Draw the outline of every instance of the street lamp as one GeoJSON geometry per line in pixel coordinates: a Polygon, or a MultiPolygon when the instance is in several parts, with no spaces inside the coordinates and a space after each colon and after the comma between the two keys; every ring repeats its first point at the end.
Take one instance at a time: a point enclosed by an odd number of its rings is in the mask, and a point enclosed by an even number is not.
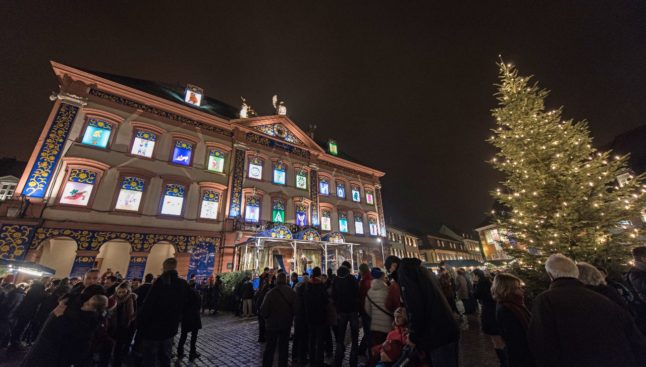
{"type": "Polygon", "coordinates": [[[383,243],[382,238],[378,238],[377,240],[379,243],[381,247],[382,257],[382,263],[385,268],[385,257],[383,243]]]}

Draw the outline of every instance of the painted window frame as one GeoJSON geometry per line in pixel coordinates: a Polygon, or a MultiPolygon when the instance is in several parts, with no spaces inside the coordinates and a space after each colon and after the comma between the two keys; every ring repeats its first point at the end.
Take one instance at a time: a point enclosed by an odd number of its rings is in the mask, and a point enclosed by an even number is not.
{"type": "Polygon", "coordinates": [[[264,181],[265,169],[264,170],[265,166],[266,159],[263,157],[259,155],[252,155],[248,157],[246,167],[245,167],[247,174],[246,172],[245,178],[248,179],[258,181],[264,181]],[[259,161],[260,161],[260,164],[254,163],[255,166],[259,166],[261,167],[260,178],[251,177],[251,170],[252,160],[259,161]]]}
{"type": "Polygon", "coordinates": [[[191,183],[186,180],[182,178],[172,177],[168,177],[166,178],[162,177],[163,180],[162,183],[157,213],[159,217],[169,219],[171,218],[176,219],[183,219],[186,214],[186,209],[188,194],[190,189],[191,183]],[[166,187],[169,185],[180,185],[184,187],[184,194],[182,202],[182,207],[181,211],[179,215],[170,214],[166,214],[162,213],[163,205],[165,197],[166,187]]]}
{"type": "Polygon", "coordinates": [[[132,122],[132,134],[128,150],[128,155],[141,159],[154,160],[157,152],[159,151],[160,142],[164,134],[166,134],[166,130],[150,124],[138,122],[132,122]],[[151,156],[152,157],[146,157],[141,155],[133,154],[132,152],[137,134],[140,131],[154,134],[157,137],[155,143],[151,156]]]}
{"type": "Polygon", "coordinates": [[[288,179],[288,166],[284,161],[280,160],[272,160],[272,183],[276,185],[285,186],[287,185],[288,179]],[[282,171],[284,175],[284,178],[282,183],[276,182],[275,177],[276,179],[276,174],[277,166],[278,168],[280,164],[283,167],[282,171]]]}
{"type": "Polygon", "coordinates": [[[149,189],[151,174],[144,174],[141,170],[128,169],[126,170],[120,171],[111,206],[113,211],[117,213],[132,214],[142,214],[146,201],[146,195],[149,189]],[[118,198],[119,198],[121,191],[121,187],[123,180],[127,177],[134,177],[142,179],[144,182],[144,188],[142,192],[142,196],[139,203],[139,207],[137,211],[133,211],[122,209],[117,209],[118,198]]]}
{"type": "Polygon", "coordinates": [[[221,184],[210,182],[199,182],[199,200],[198,209],[197,213],[196,220],[202,222],[217,222],[221,221],[224,216],[223,212],[226,205],[226,199],[225,195],[227,186],[221,184]],[[211,218],[205,218],[201,216],[204,199],[203,200],[205,191],[211,191],[215,192],[219,194],[218,206],[215,219],[211,218]]]}
{"type": "Polygon", "coordinates": [[[55,202],[57,207],[84,210],[91,210],[103,175],[110,167],[106,164],[100,162],[87,159],[67,158],[63,159],[64,174],[58,190],[55,202]],[[74,169],[86,170],[95,173],[96,175],[87,204],[83,206],[60,202],[72,172],[74,169]]]}
{"type": "Polygon", "coordinates": [[[169,163],[175,166],[182,167],[194,167],[196,149],[199,142],[193,137],[188,135],[178,134],[171,134],[171,144],[169,149],[169,153],[168,162],[169,163]],[[173,159],[175,148],[178,141],[182,141],[191,144],[191,155],[189,163],[186,165],[174,162],[173,159]]]}
{"type": "Polygon", "coordinates": [[[243,206],[244,209],[242,218],[245,223],[261,223],[262,219],[263,209],[262,211],[263,201],[264,195],[257,192],[255,193],[245,193],[243,196],[244,199],[243,206]],[[247,212],[248,200],[253,197],[253,198],[257,199],[258,205],[258,217],[257,221],[247,221],[247,212]]]}
{"type": "Polygon", "coordinates": [[[204,163],[206,171],[213,174],[225,174],[225,175],[229,172],[230,168],[231,147],[220,143],[212,142],[206,142],[205,145],[206,151],[206,155],[204,163]],[[209,160],[211,156],[211,152],[215,150],[220,151],[224,156],[223,168],[222,172],[215,171],[209,169],[209,160]]]}
{"type": "Polygon", "coordinates": [[[84,114],[84,120],[82,129],[76,141],[82,146],[106,151],[111,149],[116,135],[121,124],[124,120],[121,116],[97,109],[86,108],[83,110],[84,114]],[[111,125],[111,132],[106,147],[101,147],[83,143],[83,139],[85,135],[91,119],[96,119],[101,120],[111,125]]]}

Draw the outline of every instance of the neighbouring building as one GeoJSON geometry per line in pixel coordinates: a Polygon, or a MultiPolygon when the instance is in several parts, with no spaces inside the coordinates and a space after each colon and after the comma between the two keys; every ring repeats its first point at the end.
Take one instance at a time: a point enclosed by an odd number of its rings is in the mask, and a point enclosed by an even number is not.
{"type": "Polygon", "coordinates": [[[60,86],[60,91],[52,95],[53,106],[12,198],[0,205],[0,258],[33,261],[57,270],[55,276],[81,275],[90,268],[117,271],[129,277],[140,277],[149,272],[159,275],[163,259],[173,256],[178,259],[180,274],[203,276],[239,269],[256,269],[266,266],[281,267],[288,271],[328,265],[344,259],[379,266],[383,263],[386,232],[380,182],[383,171],[352,161],[332,139],[323,147],[288,117],[285,103],[274,97],[275,115],[257,116],[245,100],[239,109],[210,97],[199,87],[192,85],[182,87],[86,70],[51,62],[60,86]]]}
{"type": "Polygon", "coordinates": [[[471,232],[462,230],[446,225],[442,225],[438,233],[443,234],[456,240],[462,241],[466,250],[470,255],[469,259],[475,260],[480,262],[484,261],[484,257],[480,243],[478,240],[478,234],[472,231],[471,232]]]}
{"type": "Polygon", "coordinates": [[[419,249],[422,242],[421,236],[413,233],[412,231],[403,230],[392,226],[387,226],[386,230],[387,234],[387,238],[386,242],[390,250],[390,254],[402,258],[406,257],[411,258],[421,258],[419,249]]]}
{"type": "Polygon", "coordinates": [[[26,162],[19,161],[14,158],[0,158],[0,201],[10,200],[13,196],[20,178],[25,168],[26,162]]]}
{"type": "Polygon", "coordinates": [[[428,263],[433,264],[437,264],[447,260],[463,260],[472,259],[472,255],[467,250],[463,242],[439,233],[435,233],[425,235],[423,241],[420,251],[421,258],[428,263]]]}

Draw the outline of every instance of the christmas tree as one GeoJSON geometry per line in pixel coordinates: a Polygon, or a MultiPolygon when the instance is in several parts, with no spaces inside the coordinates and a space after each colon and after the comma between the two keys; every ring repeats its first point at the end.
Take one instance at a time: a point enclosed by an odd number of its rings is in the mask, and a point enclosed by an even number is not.
{"type": "Polygon", "coordinates": [[[632,177],[626,182],[619,183],[616,178],[627,170],[628,156],[620,156],[594,149],[586,121],[562,120],[562,108],[547,110],[544,102],[549,92],[530,81],[531,77],[519,76],[513,65],[501,62],[497,98],[499,106],[492,111],[497,123],[494,134],[488,141],[498,149],[491,163],[493,167],[504,174],[503,186],[492,192],[493,197],[510,210],[493,214],[501,229],[507,230],[520,244],[508,252],[526,269],[540,269],[547,256],[554,253],[561,253],[574,259],[612,268],[626,264],[632,247],[639,244],[639,230],[630,225],[630,220],[639,217],[640,211],[646,208],[646,186],[642,185],[643,176],[632,177]]]}

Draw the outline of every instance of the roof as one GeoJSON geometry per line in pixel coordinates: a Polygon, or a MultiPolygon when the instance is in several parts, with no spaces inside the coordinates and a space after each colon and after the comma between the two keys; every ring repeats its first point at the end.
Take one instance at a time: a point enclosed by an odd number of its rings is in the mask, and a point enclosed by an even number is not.
{"type": "MultiPolygon", "coordinates": [[[[339,158],[357,163],[363,165],[367,167],[371,167],[371,165],[355,158],[349,155],[339,148],[337,141],[337,148],[338,154],[334,155],[339,158]]],[[[328,146],[327,142],[324,142],[318,139],[314,139],[315,142],[323,149],[327,152],[328,152],[328,146]]]]}
{"type": "Polygon", "coordinates": [[[175,103],[179,103],[212,115],[232,119],[239,118],[239,108],[228,104],[208,96],[208,89],[204,94],[200,106],[195,106],[184,102],[185,87],[178,84],[174,85],[158,82],[101,72],[79,67],[73,66],[74,68],[126,86],[139,90],[175,103]]]}

